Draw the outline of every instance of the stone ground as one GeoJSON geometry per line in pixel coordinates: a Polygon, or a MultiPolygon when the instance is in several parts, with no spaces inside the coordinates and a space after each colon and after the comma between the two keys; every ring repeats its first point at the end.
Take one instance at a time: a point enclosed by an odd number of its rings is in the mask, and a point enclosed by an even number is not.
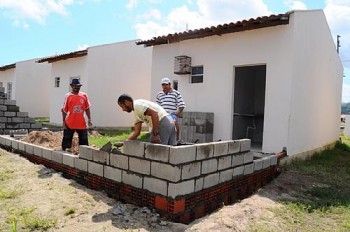
{"type": "MultiPolygon", "coordinates": [[[[9,169],[15,176],[8,187],[20,189],[20,193],[16,200],[16,209],[34,207],[37,214],[58,219],[57,228],[51,230],[55,231],[139,231],[249,231],[251,224],[260,224],[263,217],[264,225],[268,224],[270,228],[278,229],[279,221],[274,217],[273,208],[282,206],[276,200],[283,199],[290,199],[294,191],[313,182],[308,179],[285,169],[279,177],[250,197],[232,205],[224,206],[213,213],[197,220],[187,225],[170,222],[160,218],[158,214],[150,209],[129,204],[124,204],[108,197],[105,193],[89,189],[73,181],[64,178],[58,173],[41,165],[37,165],[16,154],[3,151],[0,154],[0,171],[9,169]],[[68,215],[64,213],[70,209],[74,209],[74,213],[68,215]]],[[[59,149],[62,136],[61,132],[32,133],[24,140],[52,148],[59,149]]],[[[7,215],[9,209],[0,209],[0,215],[7,215]]],[[[0,231],[2,231],[1,223],[5,221],[4,216],[0,216],[0,231]]]]}

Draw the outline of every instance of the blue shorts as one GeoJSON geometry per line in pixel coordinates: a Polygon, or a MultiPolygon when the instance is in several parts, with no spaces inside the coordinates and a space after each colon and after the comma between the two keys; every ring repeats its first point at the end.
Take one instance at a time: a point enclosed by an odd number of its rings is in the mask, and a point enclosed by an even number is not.
{"type": "Polygon", "coordinates": [[[171,116],[173,120],[177,120],[178,118],[178,116],[173,113],[171,113],[170,116],[171,116]]]}

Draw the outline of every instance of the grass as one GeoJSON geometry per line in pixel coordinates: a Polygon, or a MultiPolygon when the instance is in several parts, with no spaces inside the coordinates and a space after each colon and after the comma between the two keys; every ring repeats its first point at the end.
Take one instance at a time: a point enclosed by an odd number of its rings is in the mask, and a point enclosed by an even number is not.
{"type": "Polygon", "coordinates": [[[42,123],[49,123],[50,121],[48,117],[36,117],[35,120],[35,122],[42,123]]]}
{"type": "MultiPolygon", "coordinates": [[[[100,148],[105,144],[108,142],[110,142],[113,144],[119,141],[123,141],[127,139],[132,132],[131,130],[118,131],[114,130],[99,130],[98,133],[102,135],[100,136],[89,135],[89,144],[92,144],[100,148]]],[[[150,135],[146,132],[141,132],[141,134],[138,139],[139,140],[144,141],[148,141],[150,135]]]]}
{"type": "Polygon", "coordinates": [[[335,148],[331,150],[327,150],[313,156],[310,160],[294,162],[286,168],[305,177],[311,177],[315,182],[308,187],[302,185],[293,195],[293,200],[281,200],[282,207],[278,207],[270,209],[275,216],[278,226],[271,227],[266,223],[253,223],[250,231],[350,231],[350,140],[343,136],[342,143],[337,144],[335,148]]]}

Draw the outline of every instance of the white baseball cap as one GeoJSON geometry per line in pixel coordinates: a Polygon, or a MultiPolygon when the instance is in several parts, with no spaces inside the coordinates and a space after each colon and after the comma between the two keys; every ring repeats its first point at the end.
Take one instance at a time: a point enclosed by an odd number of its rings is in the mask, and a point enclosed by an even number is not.
{"type": "Polygon", "coordinates": [[[169,78],[164,78],[161,80],[161,84],[170,84],[171,82],[169,78]]]}

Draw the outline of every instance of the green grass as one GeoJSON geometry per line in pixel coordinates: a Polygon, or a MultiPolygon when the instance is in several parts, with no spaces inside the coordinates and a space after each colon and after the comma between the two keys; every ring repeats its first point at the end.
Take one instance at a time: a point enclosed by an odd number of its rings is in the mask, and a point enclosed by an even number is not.
{"type": "Polygon", "coordinates": [[[35,120],[36,122],[41,123],[49,123],[50,121],[48,117],[36,117],[35,120]]]}
{"type": "Polygon", "coordinates": [[[57,226],[57,219],[41,215],[36,215],[35,212],[35,208],[30,207],[32,208],[16,209],[10,209],[8,213],[7,219],[6,221],[12,231],[46,231],[57,226]]]}
{"type": "MultiPolygon", "coordinates": [[[[90,145],[94,145],[100,148],[105,144],[108,142],[110,142],[113,144],[119,141],[123,141],[127,139],[132,132],[131,130],[126,131],[106,130],[98,130],[99,134],[101,134],[101,136],[94,136],[90,135],[89,138],[89,143],[90,145]]],[[[147,132],[141,132],[141,134],[138,139],[139,140],[144,141],[148,141],[149,137],[149,136],[147,132]]]]}
{"type": "Polygon", "coordinates": [[[265,224],[254,223],[250,229],[253,231],[350,231],[350,140],[346,138],[342,138],[342,143],[337,144],[335,148],[331,150],[327,150],[313,156],[310,160],[294,162],[285,168],[306,177],[311,177],[313,181],[309,187],[302,186],[293,194],[289,193],[294,197],[291,199],[279,201],[284,206],[271,209],[275,216],[279,226],[274,225],[274,228],[270,227],[265,224]]]}

